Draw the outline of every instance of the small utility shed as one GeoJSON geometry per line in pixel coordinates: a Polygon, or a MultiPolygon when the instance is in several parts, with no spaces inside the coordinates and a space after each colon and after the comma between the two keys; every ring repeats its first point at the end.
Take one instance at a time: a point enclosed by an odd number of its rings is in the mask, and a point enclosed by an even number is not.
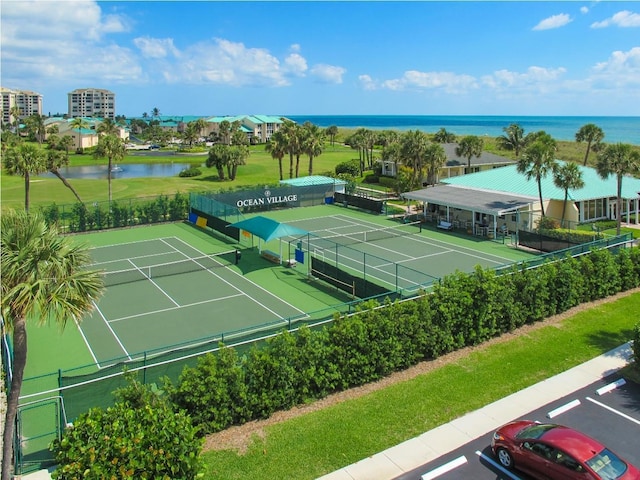
{"type": "Polygon", "coordinates": [[[343,180],[326,176],[313,175],[309,176],[295,178],[282,180],[281,179],[280,184],[302,187],[309,186],[327,186],[327,193],[331,192],[329,196],[333,197],[333,192],[345,193],[347,182],[343,180]]]}

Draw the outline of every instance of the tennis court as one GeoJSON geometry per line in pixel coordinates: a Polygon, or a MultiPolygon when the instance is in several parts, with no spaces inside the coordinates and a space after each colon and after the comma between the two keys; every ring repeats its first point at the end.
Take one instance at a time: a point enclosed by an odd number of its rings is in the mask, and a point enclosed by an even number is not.
{"type": "Polygon", "coordinates": [[[92,315],[84,320],[80,327],[96,364],[102,366],[123,357],[133,361],[143,352],[157,352],[170,345],[187,344],[207,338],[219,333],[247,329],[258,324],[282,322],[283,327],[291,317],[304,317],[305,313],[243,276],[240,271],[229,267],[235,263],[235,249],[221,254],[206,255],[176,236],[93,248],[91,252],[96,267],[106,271],[105,282],[108,288],[92,315]]]}

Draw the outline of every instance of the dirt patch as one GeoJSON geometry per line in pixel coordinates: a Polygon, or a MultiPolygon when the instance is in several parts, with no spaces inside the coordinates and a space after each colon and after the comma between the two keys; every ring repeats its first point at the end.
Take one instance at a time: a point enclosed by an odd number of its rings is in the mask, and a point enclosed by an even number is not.
{"type": "Polygon", "coordinates": [[[492,345],[505,342],[549,325],[557,325],[567,318],[585,310],[640,292],[640,287],[597,301],[580,305],[561,314],[556,315],[536,324],[524,326],[514,331],[488,341],[479,346],[469,347],[447,354],[435,360],[422,362],[401,372],[397,372],[379,381],[333,394],[325,398],[309,404],[298,406],[286,411],[277,412],[268,419],[249,422],[239,426],[234,426],[206,437],[203,451],[216,450],[234,450],[241,454],[245,453],[255,438],[262,439],[266,438],[265,427],[275,424],[340,403],[354,399],[382,389],[394,384],[412,379],[447,364],[453,363],[472,352],[482,350],[492,345]]]}

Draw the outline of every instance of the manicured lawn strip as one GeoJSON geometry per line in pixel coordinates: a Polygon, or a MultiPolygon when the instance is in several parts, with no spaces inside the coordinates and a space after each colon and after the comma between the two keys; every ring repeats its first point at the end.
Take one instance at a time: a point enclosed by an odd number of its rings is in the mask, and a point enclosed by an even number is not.
{"type": "Polygon", "coordinates": [[[203,454],[207,467],[206,478],[245,479],[266,479],[281,478],[312,479],[360,460],[445,423],[464,414],[597,356],[631,339],[631,328],[637,321],[636,311],[640,306],[640,294],[636,293],[611,303],[601,305],[575,315],[556,325],[551,325],[472,352],[457,362],[440,367],[422,376],[340,404],[265,428],[265,439],[256,439],[244,456],[230,451],[211,451],[203,454]]]}

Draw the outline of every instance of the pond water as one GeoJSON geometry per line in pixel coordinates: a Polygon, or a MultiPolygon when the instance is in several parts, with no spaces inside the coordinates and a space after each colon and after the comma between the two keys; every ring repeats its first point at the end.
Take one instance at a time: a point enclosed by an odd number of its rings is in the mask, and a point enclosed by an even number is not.
{"type": "MultiPolygon", "coordinates": [[[[161,163],[159,164],[126,164],[114,166],[111,177],[113,179],[148,177],[169,177],[178,175],[179,172],[190,167],[191,163],[161,163]]],[[[86,166],[64,167],[59,170],[63,176],[70,179],[106,179],[108,171],[107,165],[102,164],[98,165],[86,166]]],[[[55,177],[50,172],[42,175],[44,177],[55,177]]]]}

